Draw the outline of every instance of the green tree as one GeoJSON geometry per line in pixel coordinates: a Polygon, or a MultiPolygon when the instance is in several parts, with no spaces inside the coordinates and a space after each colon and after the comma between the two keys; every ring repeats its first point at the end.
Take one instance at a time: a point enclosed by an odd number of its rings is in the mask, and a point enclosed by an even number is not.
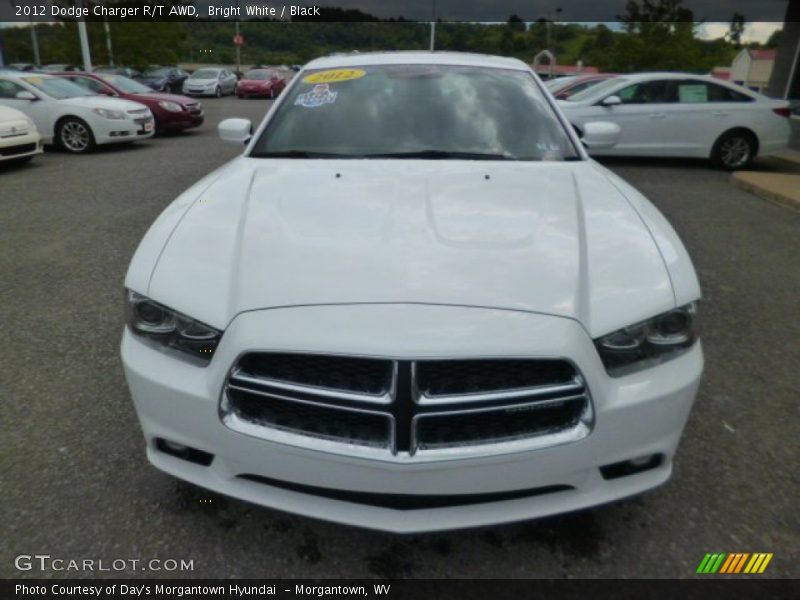
{"type": "Polygon", "coordinates": [[[746,23],[745,18],[741,13],[735,12],[730,23],[728,38],[735,48],[741,48],[741,41],[745,28],[746,23]]]}

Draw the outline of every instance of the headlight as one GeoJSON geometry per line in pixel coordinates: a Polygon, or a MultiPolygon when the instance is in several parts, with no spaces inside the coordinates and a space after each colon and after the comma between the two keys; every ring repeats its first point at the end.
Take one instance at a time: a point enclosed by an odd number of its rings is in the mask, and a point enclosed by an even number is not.
{"type": "Polygon", "coordinates": [[[126,319],[128,326],[133,333],[165,347],[173,349],[200,360],[205,365],[210,361],[222,335],[221,332],[151,300],[145,296],[126,289],[125,297],[126,319]]]}
{"type": "Polygon", "coordinates": [[[94,111],[96,114],[106,119],[121,120],[127,118],[124,112],[116,110],[112,110],[100,108],[95,108],[94,111]]]}
{"type": "Polygon", "coordinates": [[[675,357],[691,347],[696,340],[695,319],[697,303],[693,303],[662,314],[650,319],[616,331],[595,340],[595,344],[609,376],[617,377],[650,367],[675,357]]]}
{"type": "Polygon", "coordinates": [[[158,105],[168,111],[177,113],[182,111],[182,106],[177,103],[169,101],[159,101],[158,105]]]}

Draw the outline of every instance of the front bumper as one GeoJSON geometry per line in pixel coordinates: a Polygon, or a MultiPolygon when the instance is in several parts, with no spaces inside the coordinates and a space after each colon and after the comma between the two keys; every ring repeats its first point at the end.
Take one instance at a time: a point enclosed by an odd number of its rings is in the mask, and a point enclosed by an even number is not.
{"type": "Polygon", "coordinates": [[[155,132],[155,124],[152,115],[146,117],[134,119],[130,118],[122,119],[95,119],[90,124],[97,144],[107,144],[134,141],[140,139],[146,139],[152,137],[155,132]]]}
{"type": "Polygon", "coordinates": [[[21,159],[41,153],[43,150],[43,145],[39,134],[35,131],[31,131],[23,135],[19,135],[11,137],[0,138],[0,162],[10,160],[21,159]]]}
{"type": "Polygon", "coordinates": [[[126,376],[146,440],[148,458],[159,469],[208,489],[262,505],[322,519],[376,529],[403,532],[453,529],[542,517],[606,503],[654,488],[670,478],[672,460],[696,393],[703,365],[700,343],[685,354],[658,367],[616,379],[608,378],[586,332],[574,320],[498,310],[412,305],[379,305],[292,308],[243,313],[229,325],[210,365],[204,369],[168,356],[125,331],[121,347],[126,376]],[[229,369],[241,353],[251,350],[312,352],[405,358],[478,357],[569,357],[580,369],[592,394],[595,416],[593,431],[580,441],[530,451],[422,461],[401,453],[378,461],[252,437],[228,429],[220,420],[220,393],[229,369]],[[512,494],[520,490],[553,490],[563,490],[508,499],[404,510],[344,499],[352,493],[394,495],[408,497],[512,494]],[[654,469],[616,479],[603,479],[600,466],[654,454],[664,455],[664,461],[654,469]],[[210,467],[194,464],[158,450],[155,441],[159,437],[214,454],[210,467]],[[308,488],[342,493],[336,499],[308,488]]]}

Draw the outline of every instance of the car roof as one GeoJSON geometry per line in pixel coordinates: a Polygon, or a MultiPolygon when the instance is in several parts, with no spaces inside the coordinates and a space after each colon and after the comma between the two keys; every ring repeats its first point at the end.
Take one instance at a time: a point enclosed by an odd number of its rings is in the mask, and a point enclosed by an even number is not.
{"type": "Polygon", "coordinates": [[[523,61],[513,58],[488,55],[456,52],[437,52],[401,51],[399,52],[387,52],[365,53],[332,56],[315,59],[305,65],[304,69],[314,69],[396,64],[400,65],[413,64],[420,64],[470,66],[522,70],[529,70],[528,66],[523,61]]]}

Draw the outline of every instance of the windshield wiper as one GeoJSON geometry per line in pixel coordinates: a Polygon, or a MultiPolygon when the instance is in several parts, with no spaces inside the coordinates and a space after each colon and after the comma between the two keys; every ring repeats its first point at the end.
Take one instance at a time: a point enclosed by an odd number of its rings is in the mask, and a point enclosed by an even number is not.
{"type": "Polygon", "coordinates": [[[511,154],[487,153],[465,152],[437,150],[422,150],[420,151],[398,152],[393,153],[371,154],[365,156],[365,158],[387,158],[410,159],[427,159],[440,160],[453,159],[476,160],[520,160],[511,154]]]}
{"type": "Polygon", "coordinates": [[[363,158],[363,156],[357,155],[331,153],[301,150],[287,150],[285,151],[274,151],[252,152],[248,157],[255,158],[294,158],[298,159],[339,158],[363,158]]]}

